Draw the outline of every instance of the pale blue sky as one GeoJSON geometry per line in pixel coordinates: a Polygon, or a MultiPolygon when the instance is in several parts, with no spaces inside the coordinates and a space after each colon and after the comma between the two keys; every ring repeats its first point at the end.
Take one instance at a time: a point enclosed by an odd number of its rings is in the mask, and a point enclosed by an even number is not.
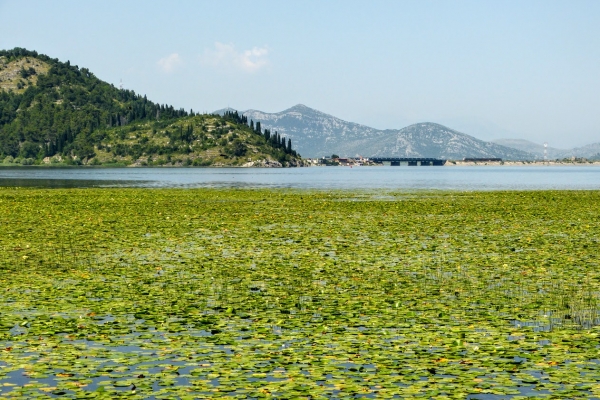
{"type": "Polygon", "coordinates": [[[517,137],[564,148],[600,141],[600,1],[302,1],[76,1],[0,0],[0,48],[25,47],[91,69],[98,77],[118,86],[121,78],[125,87],[149,96],[152,100],[199,111],[211,111],[228,106],[242,110],[251,108],[275,113],[300,103],[351,121],[379,128],[398,128],[421,121],[438,122],[482,139],[517,137]]]}

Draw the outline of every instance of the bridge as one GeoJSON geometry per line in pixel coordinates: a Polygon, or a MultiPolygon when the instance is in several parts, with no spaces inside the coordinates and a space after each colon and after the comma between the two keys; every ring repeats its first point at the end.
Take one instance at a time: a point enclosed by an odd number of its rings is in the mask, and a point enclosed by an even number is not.
{"type": "Polygon", "coordinates": [[[390,162],[391,166],[398,166],[402,165],[415,166],[442,166],[446,163],[446,159],[426,158],[408,158],[386,157],[374,157],[369,160],[377,163],[390,162]]]}

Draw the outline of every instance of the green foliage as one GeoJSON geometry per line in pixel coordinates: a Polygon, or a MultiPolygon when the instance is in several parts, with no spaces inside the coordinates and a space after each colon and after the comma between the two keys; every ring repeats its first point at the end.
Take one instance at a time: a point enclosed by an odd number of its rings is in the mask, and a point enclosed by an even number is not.
{"type": "Polygon", "coordinates": [[[36,74],[36,70],[32,67],[30,67],[27,69],[26,69],[23,67],[21,67],[21,69],[19,72],[20,76],[24,79],[26,79],[30,76],[32,76],[36,74]]]}
{"type": "Polygon", "coordinates": [[[24,158],[36,158],[41,149],[40,145],[30,141],[26,141],[22,146],[20,152],[20,156],[24,158]]]}
{"type": "MultiPolygon", "coordinates": [[[[0,51],[0,56],[4,56],[10,61],[26,57],[35,57],[47,63],[51,66],[47,74],[38,75],[36,86],[30,86],[21,94],[4,92],[0,92],[0,156],[17,156],[22,143],[33,143],[42,148],[46,156],[52,156],[56,154],[77,155],[73,151],[90,156],[88,134],[107,127],[124,126],[136,121],[147,121],[154,120],[158,112],[164,121],[189,115],[182,109],[176,110],[172,106],[156,104],[130,90],[121,90],[97,78],[86,68],[81,68],[23,49],[17,48],[9,51],[0,51]],[[78,140],[85,143],[77,144],[78,140]]],[[[36,70],[21,68],[20,75],[24,78],[34,74],[36,70]]],[[[19,89],[25,85],[19,81],[19,89]]]]}
{"type": "Polygon", "coordinates": [[[240,157],[245,155],[247,151],[247,148],[245,144],[239,139],[235,139],[228,149],[229,154],[230,154],[234,156],[240,157]]]}
{"type": "MultiPolygon", "coordinates": [[[[234,122],[234,123],[247,125],[248,124],[248,120],[246,116],[238,114],[238,111],[228,111],[222,116],[225,120],[234,122]]],[[[251,126],[252,130],[254,126],[252,121],[251,126]]]]}

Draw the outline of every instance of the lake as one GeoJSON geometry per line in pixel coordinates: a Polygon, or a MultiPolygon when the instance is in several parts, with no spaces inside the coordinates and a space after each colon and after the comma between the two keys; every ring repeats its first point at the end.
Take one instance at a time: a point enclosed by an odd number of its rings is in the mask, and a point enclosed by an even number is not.
{"type": "Polygon", "coordinates": [[[75,187],[137,187],[160,188],[281,188],[326,190],[330,189],[441,190],[545,190],[553,189],[574,190],[600,190],[600,166],[481,166],[447,167],[383,167],[325,167],[260,169],[256,168],[41,168],[37,167],[9,168],[0,168],[0,186],[19,186],[56,188],[75,187]]]}

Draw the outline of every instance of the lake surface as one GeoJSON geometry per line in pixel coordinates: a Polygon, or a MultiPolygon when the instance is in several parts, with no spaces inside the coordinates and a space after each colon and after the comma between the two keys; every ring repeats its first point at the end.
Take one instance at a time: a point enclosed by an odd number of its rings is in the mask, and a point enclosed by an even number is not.
{"type": "Polygon", "coordinates": [[[37,167],[11,168],[0,168],[0,186],[15,186],[61,188],[68,187],[137,187],[160,188],[264,188],[323,189],[450,190],[542,190],[555,189],[600,190],[600,166],[475,166],[453,167],[398,167],[384,166],[379,167],[353,167],[267,168],[263,169],[255,168],[41,168],[37,167]]]}

